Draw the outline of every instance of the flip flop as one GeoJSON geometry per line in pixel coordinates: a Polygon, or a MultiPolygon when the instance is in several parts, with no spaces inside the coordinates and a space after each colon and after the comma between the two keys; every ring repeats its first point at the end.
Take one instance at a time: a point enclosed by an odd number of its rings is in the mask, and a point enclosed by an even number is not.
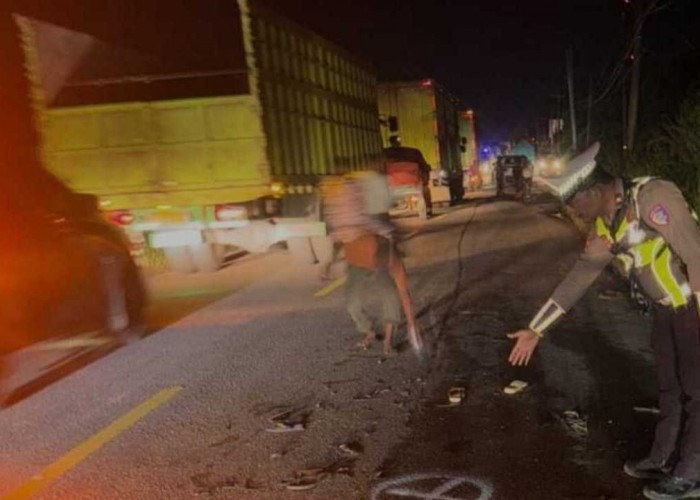
{"type": "Polygon", "coordinates": [[[510,384],[503,389],[503,392],[508,395],[513,395],[524,390],[528,386],[527,382],[520,380],[512,380],[510,384]]]}

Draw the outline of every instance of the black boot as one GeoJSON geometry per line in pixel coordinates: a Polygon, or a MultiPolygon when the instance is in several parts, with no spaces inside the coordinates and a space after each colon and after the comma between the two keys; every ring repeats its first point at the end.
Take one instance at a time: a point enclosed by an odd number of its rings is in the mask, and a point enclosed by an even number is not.
{"type": "Polygon", "coordinates": [[[700,484],[698,481],[690,480],[677,476],[669,476],[656,483],[644,487],[643,493],[646,498],[653,500],[673,500],[691,498],[700,498],[700,484]]]}
{"type": "Polygon", "coordinates": [[[626,474],[634,478],[647,479],[662,479],[670,472],[670,468],[653,461],[650,457],[634,461],[629,459],[624,465],[623,469],[626,474]]]}

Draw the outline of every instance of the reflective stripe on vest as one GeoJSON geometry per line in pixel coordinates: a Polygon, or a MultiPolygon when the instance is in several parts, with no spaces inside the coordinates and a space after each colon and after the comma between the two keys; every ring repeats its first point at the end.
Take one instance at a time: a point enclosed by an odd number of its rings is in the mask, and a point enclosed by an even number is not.
{"type": "Polygon", "coordinates": [[[671,299],[671,305],[675,308],[685,305],[687,303],[687,299],[672,273],[670,265],[672,256],[670,250],[663,239],[657,237],[656,243],[652,251],[655,252],[659,251],[658,255],[653,260],[652,265],[652,269],[654,276],[665,292],[667,296],[671,299]]]}

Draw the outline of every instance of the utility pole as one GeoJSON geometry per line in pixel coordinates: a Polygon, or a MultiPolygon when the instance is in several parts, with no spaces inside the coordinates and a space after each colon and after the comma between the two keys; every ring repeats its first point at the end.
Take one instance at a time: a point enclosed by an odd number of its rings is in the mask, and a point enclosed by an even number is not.
{"type": "Polygon", "coordinates": [[[590,145],[591,128],[592,112],[593,97],[592,92],[592,78],[589,76],[588,100],[587,105],[587,117],[586,140],[586,146],[590,145]]]}
{"type": "Polygon", "coordinates": [[[636,130],[638,111],[639,99],[639,91],[641,67],[641,49],[642,45],[641,26],[642,21],[635,20],[635,31],[632,50],[630,56],[632,63],[632,71],[630,84],[627,129],[627,147],[630,152],[633,150],[636,130]],[[636,27],[639,22],[639,28],[636,27]]]}
{"type": "Polygon", "coordinates": [[[632,13],[631,24],[631,46],[629,54],[625,55],[631,60],[631,76],[629,90],[627,109],[627,127],[625,133],[625,139],[628,151],[632,151],[634,147],[639,110],[640,92],[641,68],[642,50],[643,46],[642,39],[643,28],[647,18],[655,13],[660,0],[623,0],[629,7],[632,13]]]}
{"type": "Polygon", "coordinates": [[[573,50],[570,46],[567,52],[567,74],[569,98],[570,115],[572,139],[572,152],[578,152],[576,123],[575,110],[574,87],[573,64],[573,50]]]}

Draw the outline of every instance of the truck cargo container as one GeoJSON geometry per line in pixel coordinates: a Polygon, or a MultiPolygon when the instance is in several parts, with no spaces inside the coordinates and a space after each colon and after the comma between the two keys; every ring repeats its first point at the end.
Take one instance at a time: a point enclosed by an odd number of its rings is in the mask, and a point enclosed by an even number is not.
{"type": "Polygon", "coordinates": [[[178,271],[211,271],[219,267],[225,248],[237,247],[250,252],[263,252],[276,243],[285,241],[298,262],[324,262],[332,257],[332,244],[322,220],[318,187],[322,178],[354,170],[375,168],[381,160],[382,147],[378,121],[375,77],[367,65],[340,48],[280,16],[257,1],[241,0],[230,4],[231,25],[224,35],[226,46],[178,47],[176,39],[168,39],[174,45],[167,57],[145,54],[37,21],[23,22],[24,40],[34,79],[43,91],[42,124],[48,169],[73,189],[97,195],[108,218],[126,229],[136,249],[162,248],[170,265],[178,271]],[[57,71],[71,75],[58,86],[52,77],[57,71]],[[56,46],[74,50],[68,58],[56,46]]]}
{"type": "Polygon", "coordinates": [[[434,80],[427,79],[420,81],[382,83],[378,85],[378,100],[380,120],[383,124],[382,135],[385,145],[390,145],[390,137],[399,137],[402,145],[419,149],[432,169],[431,195],[434,203],[444,201],[455,201],[463,196],[463,170],[459,116],[459,101],[434,80]]]}

